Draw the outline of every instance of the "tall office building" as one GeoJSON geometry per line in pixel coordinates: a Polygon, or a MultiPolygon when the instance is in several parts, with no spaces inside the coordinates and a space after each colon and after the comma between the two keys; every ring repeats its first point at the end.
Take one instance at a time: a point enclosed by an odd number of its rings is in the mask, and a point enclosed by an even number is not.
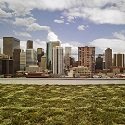
{"type": "Polygon", "coordinates": [[[32,65],[37,65],[37,54],[35,50],[33,49],[26,49],[26,66],[28,67],[32,65]]]}
{"type": "Polygon", "coordinates": [[[101,55],[98,55],[97,59],[96,57],[96,62],[95,69],[98,70],[103,70],[103,57],[102,59],[101,55]]]}
{"type": "MultiPolygon", "coordinates": [[[[9,63],[7,61],[4,60],[9,60],[9,56],[8,56],[4,54],[0,54],[0,75],[1,75],[5,74],[3,73],[8,74],[4,72],[10,70],[6,67],[9,67],[5,64],[9,63]],[[8,63],[4,63],[6,62],[7,62],[8,63]],[[6,71],[6,69],[7,69],[7,70],[6,71]]],[[[12,67],[13,69],[13,64],[12,67]]]]}
{"type": "Polygon", "coordinates": [[[63,58],[63,48],[59,46],[55,46],[57,47],[53,47],[53,74],[58,74],[59,75],[63,74],[64,70],[64,68],[63,63],[64,65],[63,58]]]}
{"type": "Polygon", "coordinates": [[[21,50],[20,57],[20,69],[21,71],[25,71],[26,67],[26,52],[23,51],[25,50],[21,50]]]}
{"type": "Polygon", "coordinates": [[[95,47],[90,47],[86,46],[84,47],[78,47],[78,61],[80,66],[90,67],[89,68],[89,70],[93,72],[95,72],[95,47]]]}
{"type": "Polygon", "coordinates": [[[2,74],[7,75],[11,75],[9,74],[13,75],[14,73],[14,66],[13,59],[4,59],[0,60],[2,61],[2,74]]]}
{"type": "Polygon", "coordinates": [[[14,65],[14,72],[17,73],[15,72],[20,70],[20,57],[21,49],[14,49],[13,55],[14,65]]]}
{"type": "Polygon", "coordinates": [[[13,55],[14,49],[20,49],[20,40],[17,39],[13,37],[3,37],[3,54],[10,56],[10,58],[13,58],[13,55]]]}
{"type": "Polygon", "coordinates": [[[70,61],[71,53],[71,47],[65,47],[65,53],[64,60],[65,68],[68,69],[69,69],[70,65],[70,61]]]}
{"type": "Polygon", "coordinates": [[[60,42],[58,41],[50,41],[52,42],[47,42],[47,48],[46,52],[47,62],[47,68],[48,70],[52,70],[53,65],[52,67],[53,52],[53,47],[60,46],[60,42]]]}
{"type": "Polygon", "coordinates": [[[41,58],[44,54],[44,50],[41,48],[37,48],[37,56],[38,66],[40,66],[41,60],[41,58]]]}
{"type": "Polygon", "coordinates": [[[110,69],[112,66],[112,49],[108,48],[105,50],[105,69],[110,69]]]}
{"type": "Polygon", "coordinates": [[[28,40],[27,43],[27,49],[33,49],[33,41],[32,40],[28,40]]]}
{"type": "Polygon", "coordinates": [[[124,67],[124,54],[114,54],[113,65],[117,67],[124,67]]]}

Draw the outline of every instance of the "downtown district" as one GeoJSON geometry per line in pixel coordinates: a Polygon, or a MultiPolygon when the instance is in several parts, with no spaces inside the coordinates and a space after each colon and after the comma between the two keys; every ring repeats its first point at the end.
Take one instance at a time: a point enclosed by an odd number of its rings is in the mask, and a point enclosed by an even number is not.
{"type": "Polygon", "coordinates": [[[115,78],[124,77],[125,68],[124,67],[124,54],[112,54],[112,50],[113,49],[109,48],[106,49],[104,54],[98,54],[98,56],[95,52],[95,47],[91,47],[87,46],[78,47],[78,61],[74,60],[76,59],[72,57],[72,51],[71,53],[72,48],[68,46],[64,48],[60,46],[60,41],[51,41],[47,42],[46,47],[46,51],[45,53],[41,45],[36,51],[33,47],[33,41],[31,40],[27,40],[27,44],[25,49],[24,50],[20,49],[20,40],[13,37],[3,37],[3,47],[0,47],[0,48],[4,48],[2,54],[0,51],[0,77],[18,77],[39,78],[46,78],[50,77],[53,78],[66,77],[71,78],[69,77],[82,78],[80,77],[87,78],[94,78],[92,77],[101,78],[115,78]]]}

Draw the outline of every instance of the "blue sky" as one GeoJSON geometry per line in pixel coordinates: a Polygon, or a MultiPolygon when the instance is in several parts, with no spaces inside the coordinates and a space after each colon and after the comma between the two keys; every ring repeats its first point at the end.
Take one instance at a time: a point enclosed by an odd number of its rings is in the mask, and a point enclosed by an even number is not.
{"type": "Polygon", "coordinates": [[[32,39],[34,42],[34,48],[41,47],[46,49],[46,42],[49,41],[60,40],[63,47],[68,46],[72,46],[72,53],[77,53],[77,47],[86,45],[91,46],[96,46],[96,53],[103,53],[106,48],[108,47],[112,48],[114,53],[125,53],[125,0],[53,0],[55,1],[49,0],[29,0],[25,1],[19,0],[0,0],[0,46],[2,49],[2,36],[13,36],[21,40],[21,48],[25,48],[26,42],[28,39],[32,39]]]}

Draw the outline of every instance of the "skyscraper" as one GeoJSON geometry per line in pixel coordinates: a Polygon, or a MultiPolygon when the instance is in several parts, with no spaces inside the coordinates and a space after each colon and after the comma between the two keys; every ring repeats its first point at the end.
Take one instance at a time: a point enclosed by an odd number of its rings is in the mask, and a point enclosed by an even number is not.
{"type": "Polygon", "coordinates": [[[98,55],[97,59],[96,57],[96,62],[95,69],[98,70],[103,70],[103,57],[102,59],[101,55],[98,55]]]}
{"type": "Polygon", "coordinates": [[[44,52],[42,48],[37,48],[37,56],[38,66],[40,66],[41,60],[41,58],[44,54],[44,52]]]}
{"type": "Polygon", "coordinates": [[[124,54],[114,54],[113,65],[117,67],[124,67],[124,54]]]}
{"type": "Polygon", "coordinates": [[[3,54],[10,56],[10,58],[13,58],[13,55],[14,49],[20,49],[20,40],[17,39],[13,37],[3,37],[3,54]]]}
{"type": "Polygon", "coordinates": [[[20,70],[20,55],[21,49],[14,49],[13,55],[14,65],[14,72],[17,73],[15,72],[20,70]]]}
{"type": "Polygon", "coordinates": [[[108,48],[105,50],[105,69],[110,69],[112,66],[112,49],[108,48]]]}
{"type": "Polygon", "coordinates": [[[93,72],[95,71],[95,47],[90,47],[86,46],[84,47],[78,47],[78,57],[79,65],[82,66],[89,67],[89,70],[93,72]]]}
{"type": "Polygon", "coordinates": [[[26,52],[23,51],[25,50],[21,50],[20,57],[20,70],[24,71],[26,67],[26,52]]]}
{"type": "Polygon", "coordinates": [[[33,49],[33,41],[32,40],[28,40],[27,43],[27,49],[33,49]]]}
{"type": "Polygon", "coordinates": [[[71,53],[71,47],[65,47],[65,54],[64,58],[65,68],[68,69],[69,69],[70,65],[70,61],[71,53]]]}
{"type": "Polygon", "coordinates": [[[2,59],[2,74],[7,75],[11,75],[9,74],[13,75],[14,73],[14,66],[13,59],[2,59]]]}
{"type": "Polygon", "coordinates": [[[36,65],[37,63],[37,54],[35,50],[33,49],[26,49],[26,66],[28,67],[32,65],[36,65]]]}
{"type": "Polygon", "coordinates": [[[60,46],[60,42],[58,41],[50,41],[52,42],[48,42],[47,45],[46,55],[47,59],[47,68],[48,70],[52,70],[53,65],[52,67],[53,52],[53,47],[60,46]]]}
{"type": "Polygon", "coordinates": [[[53,74],[58,74],[59,75],[63,74],[64,70],[63,72],[64,69],[63,64],[64,63],[63,60],[63,48],[59,46],[55,46],[57,47],[53,47],[53,74]]]}

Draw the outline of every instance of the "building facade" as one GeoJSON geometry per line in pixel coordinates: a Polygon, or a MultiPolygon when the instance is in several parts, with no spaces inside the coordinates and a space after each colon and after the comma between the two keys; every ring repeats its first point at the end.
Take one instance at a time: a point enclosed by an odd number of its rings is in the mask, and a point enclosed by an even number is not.
{"type": "Polygon", "coordinates": [[[26,67],[26,51],[25,53],[22,49],[20,55],[20,69],[21,71],[25,71],[26,67]]]}
{"type": "Polygon", "coordinates": [[[13,58],[13,55],[14,49],[20,49],[20,40],[17,39],[13,37],[3,37],[3,54],[7,55],[11,58],[13,58]]]}
{"type": "Polygon", "coordinates": [[[41,48],[37,48],[37,59],[38,65],[40,68],[41,58],[44,54],[44,50],[41,48]]]}
{"type": "Polygon", "coordinates": [[[17,73],[15,72],[20,70],[20,57],[21,49],[14,49],[13,55],[14,65],[14,72],[17,73]]]}
{"type": "Polygon", "coordinates": [[[112,49],[108,48],[105,50],[105,69],[111,69],[112,65],[112,49]]]}
{"type": "Polygon", "coordinates": [[[52,70],[53,66],[52,65],[53,60],[52,62],[53,56],[53,47],[60,46],[60,42],[58,41],[50,41],[52,42],[47,42],[47,48],[46,52],[47,62],[47,68],[48,70],[52,70]]]}
{"type": "Polygon", "coordinates": [[[125,58],[124,54],[114,54],[113,65],[113,66],[118,67],[124,67],[125,66],[124,63],[125,63],[124,60],[124,56],[125,58]]]}
{"type": "Polygon", "coordinates": [[[88,67],[90,71],[95,72],[95,47],[90,47],[87,46],[83,47],[78,47],[78,58],[79,66],[81,66],[88,67]]]}
{"type": "Polygon", "coordinates": [[[64,59],[65,69],[69,69],[71,64],[70,63],[71,51],[71,47],[65,47],[65,54],[64,59]]]}
{"type": "Polygon", "coordinates": [[[96,62],[95,69],[98,70],[103,70],[103,57],[102,59],[101,55],[98,55],[97,59],[96,57],[96,62]]]}
{"type": "Polygon", "coordinates": [[[89,67],[79,66],[77,67],[73,67],[73,77],[87,77],[87,78],[91,77],[91,70],[90,72],[89,67]]]}
{"type": "Polygon", "coordinates": [[[14,73],[14,66],[13,59],[11,59],[7,58],[9,59],[2,58],[4,59],[0,59],[0,74],[3,75],[13,75],[14,73]]]}
{"type": "Polygon", "coordinates": [[[42,56],[41,59],[40,68],[41,66],[43,70],[46,70],[47,69],[46,62],[46,56],[42,56]]]}
{"type": "Polygon", "coordinates": [[[64,67],[63,63],[64,65],[63,54],[63,48],[59,46],[57,46],[53,48],[53,74],[55,74],[62,75],[64,72],[64,67]]]}
{"type": "Polygon", "coordinates": [[[9,56],[4,54],[0,54],[0,75],[3,75],[4,65],[6,65],[2,63],[5,62],[2,60],[9,60],[9,56]]]}
{"type": "Polygon", "coordinates": [[[33,41],[32,40],[28,40],[27,43],[27,49],[33,49],[33,41]]]}
{"type": "Polygon", "coordinates": [[[35,50],[33,49],[26,49],[26,66],[28,67],[32,65],[37,65],[37,54],[35,50]]]}

